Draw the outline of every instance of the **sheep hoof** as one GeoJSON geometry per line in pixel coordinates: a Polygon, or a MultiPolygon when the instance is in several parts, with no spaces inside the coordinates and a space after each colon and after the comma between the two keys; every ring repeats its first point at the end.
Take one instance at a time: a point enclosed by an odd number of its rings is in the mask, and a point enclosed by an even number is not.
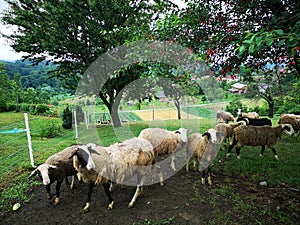
{"type": "Polygon", "coordinates": [[[108,206],[108,210],[112,210],[113,208],[114,202],[112,201],[108,206]]]}
{"type": "Polygon", "coordinates": [[[133,202],[131,202],[128,204],[128,208],[132,208],[133,206],[133,202]]]}
{"type": "Polygon", "coordinates": [[[161,180],[160,185],[160,186],[164,186],[164,184],[161,180]]]}
{"type": "Polygon", "coordinates": [[[278,160],[279,160],[278,155],[275,155],[275,159],[278,160]]]}
{"type": "Polygon", "coordinates": [[[60,200],[57,196],[54,201],[55,206],[59,204],[60,200]]]}
{"type": "Polygon", "coordinates": [[[264,155],[260,154],[260,157],[263,158],[263,156],[264,155]]]}
{"type": "Polygon", "coordinates": [[[208,184],[211,185],[212,185],[212,181],[210,177],[208,177],[208,184]]]}
{"type": "Polygon", "coordinates": [[[227,153],[226,156],[227,159],[230,155],[230,153],[227,153]]]}
{"type": "Polygon", "coordinates": [[[237,159],[240,159],[242,157],[239,155],[238,154],[237,159]]]}
{"type": "Polygon", "coordinates": [[[47,197],[49,200],[52,199],[52,195],[53,194],[49,193],[48,192],[47,197]]]}
{"type": "Polygon", "coordinates": [[[201,178],[201,181],[202,185],[205,185],[205,178],[201,178]]]}
{"type": "Polygon", "coordinates": [[[86,203],[86,205],[83,209],[84,214],[85,213],[88,212],[90,207],[90,203],[88,203],[90,202],[86,203]]]}

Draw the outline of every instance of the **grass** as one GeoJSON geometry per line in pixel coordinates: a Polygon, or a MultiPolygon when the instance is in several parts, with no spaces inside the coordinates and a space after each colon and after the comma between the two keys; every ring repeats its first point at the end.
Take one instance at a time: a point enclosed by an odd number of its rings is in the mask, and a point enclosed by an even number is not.
{"type": "MultiPolygon", "coordinates": [[[[234,150],[229,159],[225,163],[219,164],[216,159],[214,170],[221,166],[228,173],[234,173],[240,176],[252,178],[258,182],[263,180],[267,181],[268,186],[276,186],[284,183],[285,184],[296,188],[300,188],[299,163],[300,153],[298,150],[300,146],[299,138],[291,137],[284,134],[277,144],[277,151],[280,160],[276,161],[272,152],[268,148],[265,152],[264,158],[259,157],[260,147],[243,147],[241,151],[241,159],[237,161],[234,150]]],[[[12,202],[26,200],[31,197],[26,194],[31,186],[37,184],[26,179],[26,178],[32,170],[29,157],[26,132],[15,134],[0,134],[0,198],[1,209],[6,210],[10,208],[12,202]]],[[[161,127],[170,130],[174,130],[180,127],[190,128],[194,132],[203,132],[211,127],[215,125],[215,119],[210,117],[208,112],[201,111],[201,115],[207,115],[207,118],[186,120],[148,121],[139,121],[126,123],[120,128],[116,129],[111,125],[96,125],[96,131],[102,145],[106,146],[116,142],[138,135],[141,130],[148,127],[161,127]]],[[[29,115],[29,120],[31,133],[32,145],[34,152],[35,166],[43,163],[46,158],[72,144],[79,142],[74,137],[74,130],[63,130],[55,138],[41,138],[41,132],[48,123],[52,123],[61,124],[61,119],[55,118],[29,115]]],[[[16,128],[25,129],[24,121],[24,117],[22,113],[0,113],[0,131],[16,128]]],[[[228,185],[214,190],[220,196],[226,196],[230,191],[230,179],[228,179],[228,185]]],[[[248,205],[241,202],[236,205],[237,208],[248,210],[248,205]]],[[[220,151],[217,157],[219,159],[224,158],[226,151],[220,151]]],[[[217,199],[210,199],[212,204],[217,205],[217,199]]],[[[277,124],[278,117],[273,119],[273,125],[277,124]]],[[[159,224],[158,221],[150,221],[154,224],[159,224]]],[[[199,114],[200,109],[195,109],[199,114]]],[[[194,198],[198,197],[196,192],[194,198]]]]}

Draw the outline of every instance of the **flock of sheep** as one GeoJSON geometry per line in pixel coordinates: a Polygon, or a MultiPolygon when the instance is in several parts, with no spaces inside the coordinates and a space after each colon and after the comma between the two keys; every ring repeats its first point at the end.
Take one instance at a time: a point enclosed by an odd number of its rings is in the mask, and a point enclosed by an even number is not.
{"type": "Polygon", "coordinates": [[[236,152],[238,159],[240,156],[240,150],[244,145],[253,146],[261,146],[261,157],[267,145],[272,150],[277,160],[278,158],[275,148],[277,141],[283,133],[290,135],[300,130],[300,116],[292,114],[285,114],[280,117],[279,125],[273,126],[269,119],[259,118],[258,113],[253,113],[245,114],[239,111],[237,121],[230,113],[223,111],[217,111],[217,117],[219,123],[202,134],[198,133],[188,135],[189,129],[181,128],[175,131],[170,131],[159,128],[148,128],[141,131],[138,137],[131,138],[121,143],[116,143],[106,147],[101,146],[93,143],[72,145],[62,151],[51,156],[44,163],[40,165],[30,174],[29,178],[39,175],[46,187],[47,197],[51,199],[50,185],[56,181],[56,191],[54,203],[56,206],[60,201],[60,189],[61,185],[64,180],[68,181],[67,177],[72,176],[71,189],[74,185],[74,177],[76,174],[78,179],[89,185],[87,196],[87,201],[82,211],[86,212],[90,210],[91,198],[93,187],[98,184],[102,184],[109,201],[108,209],[112,209],[114,204],[111,194],[112,183],[122,184],[136,186],[136,190],[131,200],[128,205],[129,208],[133,206],[137,198],[144,190],[144,186],[158,182],[163,185],[165,173],[164,168],[157,158],[161,155],[170,155],[171,161],[169,166],[173,171],[177,171],[175,163],[175,154],[182,149],[186,149],[186,170],[188,173],[191,156],[193,159],[193,166],[195,170],[198,162],[198,169],[202,174],[201,181],[204,185],[207,179],[208,184],[212,185],[211,172],[211,168],[214,160],[218,152],[218,142],[223,150],[226,139],[230,139],[229,145],[226,156],[229,156],[232,149],[236,144],[236,152]]]}

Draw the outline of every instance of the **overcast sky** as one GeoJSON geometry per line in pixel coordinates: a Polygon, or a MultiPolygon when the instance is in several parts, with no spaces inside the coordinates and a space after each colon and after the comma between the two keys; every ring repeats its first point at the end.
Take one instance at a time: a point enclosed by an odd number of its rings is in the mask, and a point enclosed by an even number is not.
{"type": "MultiPolygon", "coordinates": [[[[17,53],[9,46],[8,41],[9,40],[4,39],[0,34],[0,60],[13,60],[22,59],[20,58],[24,55],[27,55],[24,53],[17,53]]],[[[12,32],[12,30],[6,27],[0,22],[0,29],[1,33],[3,33],[8,34],[12,32]]],[[[0,0],[0,14],[2,14],[3,10],[7,8],[7,6],[6,2],[3,1],[5,0],[0,0]]],[[[173,2],[178,3],[181,8],[183,6],[183,2],[180,0],[173,0],[173,2]]]]}

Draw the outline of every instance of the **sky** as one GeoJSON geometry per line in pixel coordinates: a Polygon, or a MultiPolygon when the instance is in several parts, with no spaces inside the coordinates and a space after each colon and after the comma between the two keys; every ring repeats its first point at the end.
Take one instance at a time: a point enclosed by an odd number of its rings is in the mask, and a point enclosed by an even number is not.
{"type": "MultiPolygon", "coordinates": [[[[0,35],[0,60],[15,60],[22,59],[20,58],[24,55],[26,55],[26,53],[17,53],[9,46],[8,41],[8,40],[4,38],[0,35]]],[[[8,34],[12,33],[12,29],[5,26],[0,22],[0,29],[1,33],[8,34]]],[[[0,0],[0,14],[2,14],[3,10],[7,8],[7,5],[5,1],[4,0],[0,0]]],[[[178,4],[180,6],[178,7],[183,7],[184,5],[183,1],[181,0],[173,0],[173,2],[178,4]]]]}

